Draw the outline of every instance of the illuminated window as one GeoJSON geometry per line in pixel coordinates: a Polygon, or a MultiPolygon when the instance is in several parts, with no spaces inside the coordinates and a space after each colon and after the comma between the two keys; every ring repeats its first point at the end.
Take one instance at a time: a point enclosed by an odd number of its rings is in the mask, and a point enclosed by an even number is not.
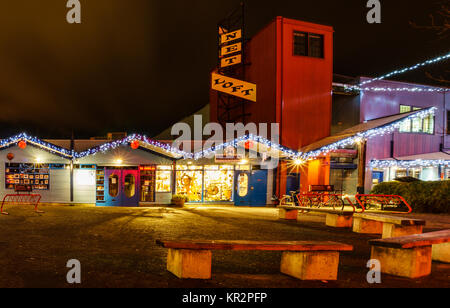
{"type": "Polygon", "coordinates": [[[172,167],[170,166],[158,166],[156,174],[156,192],[163,193],[167,193],[172,191],[171,189],[171,185],[172,167]]]}
{"type": "Polygon", "coordinates": [[[248,195],[248,191],[249,181],[248,175],[245,173],[240,173],[238,177],[238,194],[240,197],[244,197],[248,195]]]}
{"type": "MultiPolygon", "coordinates": [[[[402,133],[415,133],[434,134],[434,116],[431,114],[425,118],[421,119],[415,119],[404,121],[400,127],[399,132],[402,133]]],[[[404,105],[400,105],[400,114],[421,110],[422,108],[415,107],[404,105]]]]}
{"type": "Polygon", "coordinates": [[[131,174],[129,174],[125,176],[124,183],[124,191],[127,198],[131,198],[135,196],[136,192],[136,188],[135,181],[136,183],[135,177],[131,174]]]}
{"type": "Polygon", "coordinates": [[[204,194],[204,201],[209,202],[228,201],[232,201],[233,189],[234,172],[231,166],[217,166],[219,168],[215,171],[213,170],[206,170],[207,168],[205,166],[204,179],[204,185],[205,189],[204,194]]]}
{"type": "Polygon", "coordinates": [[[117,197],[119,192],[119,179],[117,175],[113,174],[109,176],[109,195],[114,198],[115,197],[117,197]]]}

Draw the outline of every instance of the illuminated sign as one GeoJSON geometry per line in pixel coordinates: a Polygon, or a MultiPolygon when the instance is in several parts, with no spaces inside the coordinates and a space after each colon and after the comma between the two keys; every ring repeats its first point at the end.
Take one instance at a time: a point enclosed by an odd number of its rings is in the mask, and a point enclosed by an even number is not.
{"type": "Polygon", "coordinates": [[[233,56],[221,59],[221,66],[222,68],[238,64],[242,63],[242,57],[239,53],[238,55],[233,56]]]}
{"type": "Polygon", "coordinates": [[[242,30],[237,30],[237,31],[226,33],[221,35],[221,44],[228,43],[242,38],[242,30]]]}
{"type": "Polygon", "coordinates": [[[236,44],[230,45],[222,47],[221,50],[221,56],[224,56],[239,52],[242,50],[242,43],[238,43],[236,44]]]}
{"type": "Polygon", "coordinates": [[[255,102],[256,102],[256,91],[257,89],[255,84],[250,83],[239,80],[221,75],[212,72],[212,89],[218,91],[231,95],[255,102]]]}

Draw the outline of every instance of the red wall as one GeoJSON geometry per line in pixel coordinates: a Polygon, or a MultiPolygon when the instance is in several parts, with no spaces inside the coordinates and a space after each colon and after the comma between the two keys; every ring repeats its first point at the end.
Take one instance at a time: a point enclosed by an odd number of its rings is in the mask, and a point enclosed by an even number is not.
{"type": "Polygon", "coordinates": [[[282,126],[281,128],[282,144],[291,148],[298,149],[330,135],[331,126],[332,102],[333,50],[333,29],[330,27],[282,18],[277,18],[279,33],[278,37],[281,57],[281,85],[281,97],[277,104],[281,119],[282,126]],[[324,59],[293,55],[293,34],[294,30],[324,35],[324,59]]]}
{"type": "MultiPolygon", "coordinates": [[[[330,27],[278,17],[272,22],[255,35],[247,45],[246,54],[248,66],[246,70],[246,81],[257,84],[257,103],[246,103],[245,113],[252,114],[246,118],[246,123],[280,123],[281,134],[280,143],[296,150],[313,142],[329,136],[331,127],[333,58],[333,31],[330,27]],[[297,56],[293,56],[293,34],[294,30],[324,35],[325,59],[297,56]]],[[[217,122],[217,102],[216,93],[211,93],[211,121],[217,122]]],[[[236,109],[236,115],[242,112],[242,109],[236,109]]]]}

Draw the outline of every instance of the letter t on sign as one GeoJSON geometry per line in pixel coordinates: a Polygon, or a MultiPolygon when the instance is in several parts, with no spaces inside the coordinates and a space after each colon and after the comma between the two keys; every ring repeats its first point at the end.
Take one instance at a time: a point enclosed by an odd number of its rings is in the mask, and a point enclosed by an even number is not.
{"type": "Polygon", "coordinates": [[[80,0],[68,0],[66,6],[67,8],[71,8],[68,12],[66,16],[66,19],[69,24],[73,24],[76,23],[80,24],[81,22],[81,3],[78,1],[80,0]]]}

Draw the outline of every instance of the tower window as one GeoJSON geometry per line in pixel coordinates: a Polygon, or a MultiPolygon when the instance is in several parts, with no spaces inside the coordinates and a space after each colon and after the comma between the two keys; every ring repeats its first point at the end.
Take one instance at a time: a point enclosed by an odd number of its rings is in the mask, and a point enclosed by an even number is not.
{"type": "Polygon", "coordinates": [[[324,58],[324,37],[323,35],[308,33],[304,32],[294,31],[294,56],[306,56],[318,58],[324,58]]]}

